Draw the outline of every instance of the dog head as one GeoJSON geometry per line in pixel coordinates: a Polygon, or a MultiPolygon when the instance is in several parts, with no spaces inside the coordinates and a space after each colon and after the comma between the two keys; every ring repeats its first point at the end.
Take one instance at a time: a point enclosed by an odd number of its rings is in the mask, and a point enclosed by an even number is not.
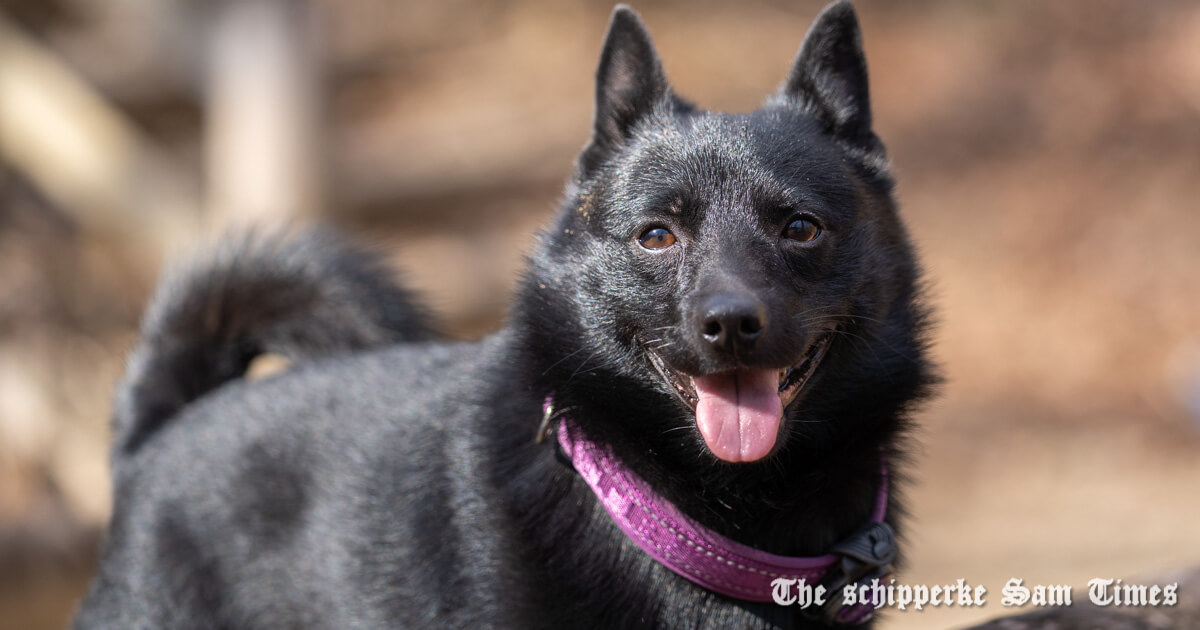
{"type": "Polygon", "coordinates": [[[562,333],[546,352],[548,389],[577,393],[581,403],[610,409],[625,432],[645,435],[652,449],[661,436],[675,430],[672,441],[693,443],[725,463],[765,460],[804,433],[801,425],[826,425],[806,433],[832,435],[867,421],[838,417],[865,413],[840,404],[914,366],[916,314],[911,308],[917,271],[891,196],[892,183],[883,147],[872,131],[866,68],[856,16],[848,2],[828,6],[811,28],[785,81],[760,109],[743,115],[701,110],[673,94],[647,31],[633,10],[619,6],[613,14],[598,68],[593,136],[579,157],[562,215],[543,240],[526,288],[542,315],[538,327],[562,333]]]}

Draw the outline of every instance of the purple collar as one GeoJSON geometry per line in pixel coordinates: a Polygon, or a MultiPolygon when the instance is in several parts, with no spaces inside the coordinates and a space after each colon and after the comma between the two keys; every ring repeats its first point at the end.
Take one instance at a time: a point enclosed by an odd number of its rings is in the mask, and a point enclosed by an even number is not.
{"type": "MultiPolygon", "coordinates": [[[[793,557],[770,554],[744,545],[714,532],[694,521],[652,490],[646,482],[621,464],[607,445],[592,442],[570,418],[563,417],[557,428],[557,437],[562,450],[622,531],[641,549],[673,572],[704,588],[733,598],[759,602],[773,602],[773,581],[804,579],[808,585],[829,584],[828,578],[846,557],[842,552],[813,557],[793,557]]],[[[874,609],[868,605],[830,610],[830,617],[840,623],[862,623],[872,616],[874,609]]],[[[883,523],[888,500],[888,479],[885,465],[872,519],[875,524],[883,523]]],[[[840,602],[842,580],[829,589],[828,599],[840,602]]]]}

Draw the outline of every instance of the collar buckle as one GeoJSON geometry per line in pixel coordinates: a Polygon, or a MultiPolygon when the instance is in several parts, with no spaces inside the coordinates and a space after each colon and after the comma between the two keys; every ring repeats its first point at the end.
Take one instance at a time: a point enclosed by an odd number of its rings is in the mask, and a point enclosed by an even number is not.
{"type": "Polygon", "coordinates": [[[875,608],[870,600],[850,605],[846,605],[842,592],[849,584],[867,588],[874,580],[885,581],[893,574],[893,563],[897,554],[897,546],[894,531],[889,524],[882,522],[871,522],[834,547],[832,553],[839,555],[841,560],[830,570],[831,574],[825,581],[826,590],[832,595],[826,605],[819,609],[812,609],[813,616],[835,625],[858,625],[870,620],[875,615],[875,608]]]}

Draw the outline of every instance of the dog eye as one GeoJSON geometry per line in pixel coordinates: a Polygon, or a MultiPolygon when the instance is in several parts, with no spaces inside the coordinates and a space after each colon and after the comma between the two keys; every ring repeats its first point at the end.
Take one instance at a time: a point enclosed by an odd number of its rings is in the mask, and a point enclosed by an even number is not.
{"type": "Polygon", "coordinates": [[[793,221],[785,228],[784,233],[785,238],[800,242],[811,242],[817,239],[823,231],[814,221],[802,218],[793,221]]]}
{"type": "Polygon", "coordinates": [[[647,230],[638,237],[639,244],[648,249],[660,249],[668,247],[672,245],[676,242],[676,237],[667,229],[660,227],[655,227],[647,230]]]}

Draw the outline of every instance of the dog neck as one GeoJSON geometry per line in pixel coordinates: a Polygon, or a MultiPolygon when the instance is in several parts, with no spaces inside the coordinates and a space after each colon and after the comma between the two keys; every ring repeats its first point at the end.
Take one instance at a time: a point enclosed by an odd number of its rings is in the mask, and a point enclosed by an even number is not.
{"type": "MultiPolygon", "coordinates": [[[[895,555],[894,539],[890,527],[884,523],[888,502],[888,477],[886,465],[881,459],[879,487],[869,524],[824,555],[809,557],[779,556],[744,545],[707,528],[688,517],[622,463],[607,445],[592,441],[569,416],[561,415],[554,431],[562,454],[585,482],[620,530],[645,553],[673,572],[706,589],[737,599],[760,602],[786,600],[791,584],[828,585],[834,592],[847,584],[867,578],[877,578],[890,572],[895,555]]],[[[840,594],[833,592],[830,604],[818,613],[839,624],[860,624],[874,616],[872,606],[838,606],[840,594]]],[[[550,399],[545,402],[546,418],[552,417],[550,399]]]]}

